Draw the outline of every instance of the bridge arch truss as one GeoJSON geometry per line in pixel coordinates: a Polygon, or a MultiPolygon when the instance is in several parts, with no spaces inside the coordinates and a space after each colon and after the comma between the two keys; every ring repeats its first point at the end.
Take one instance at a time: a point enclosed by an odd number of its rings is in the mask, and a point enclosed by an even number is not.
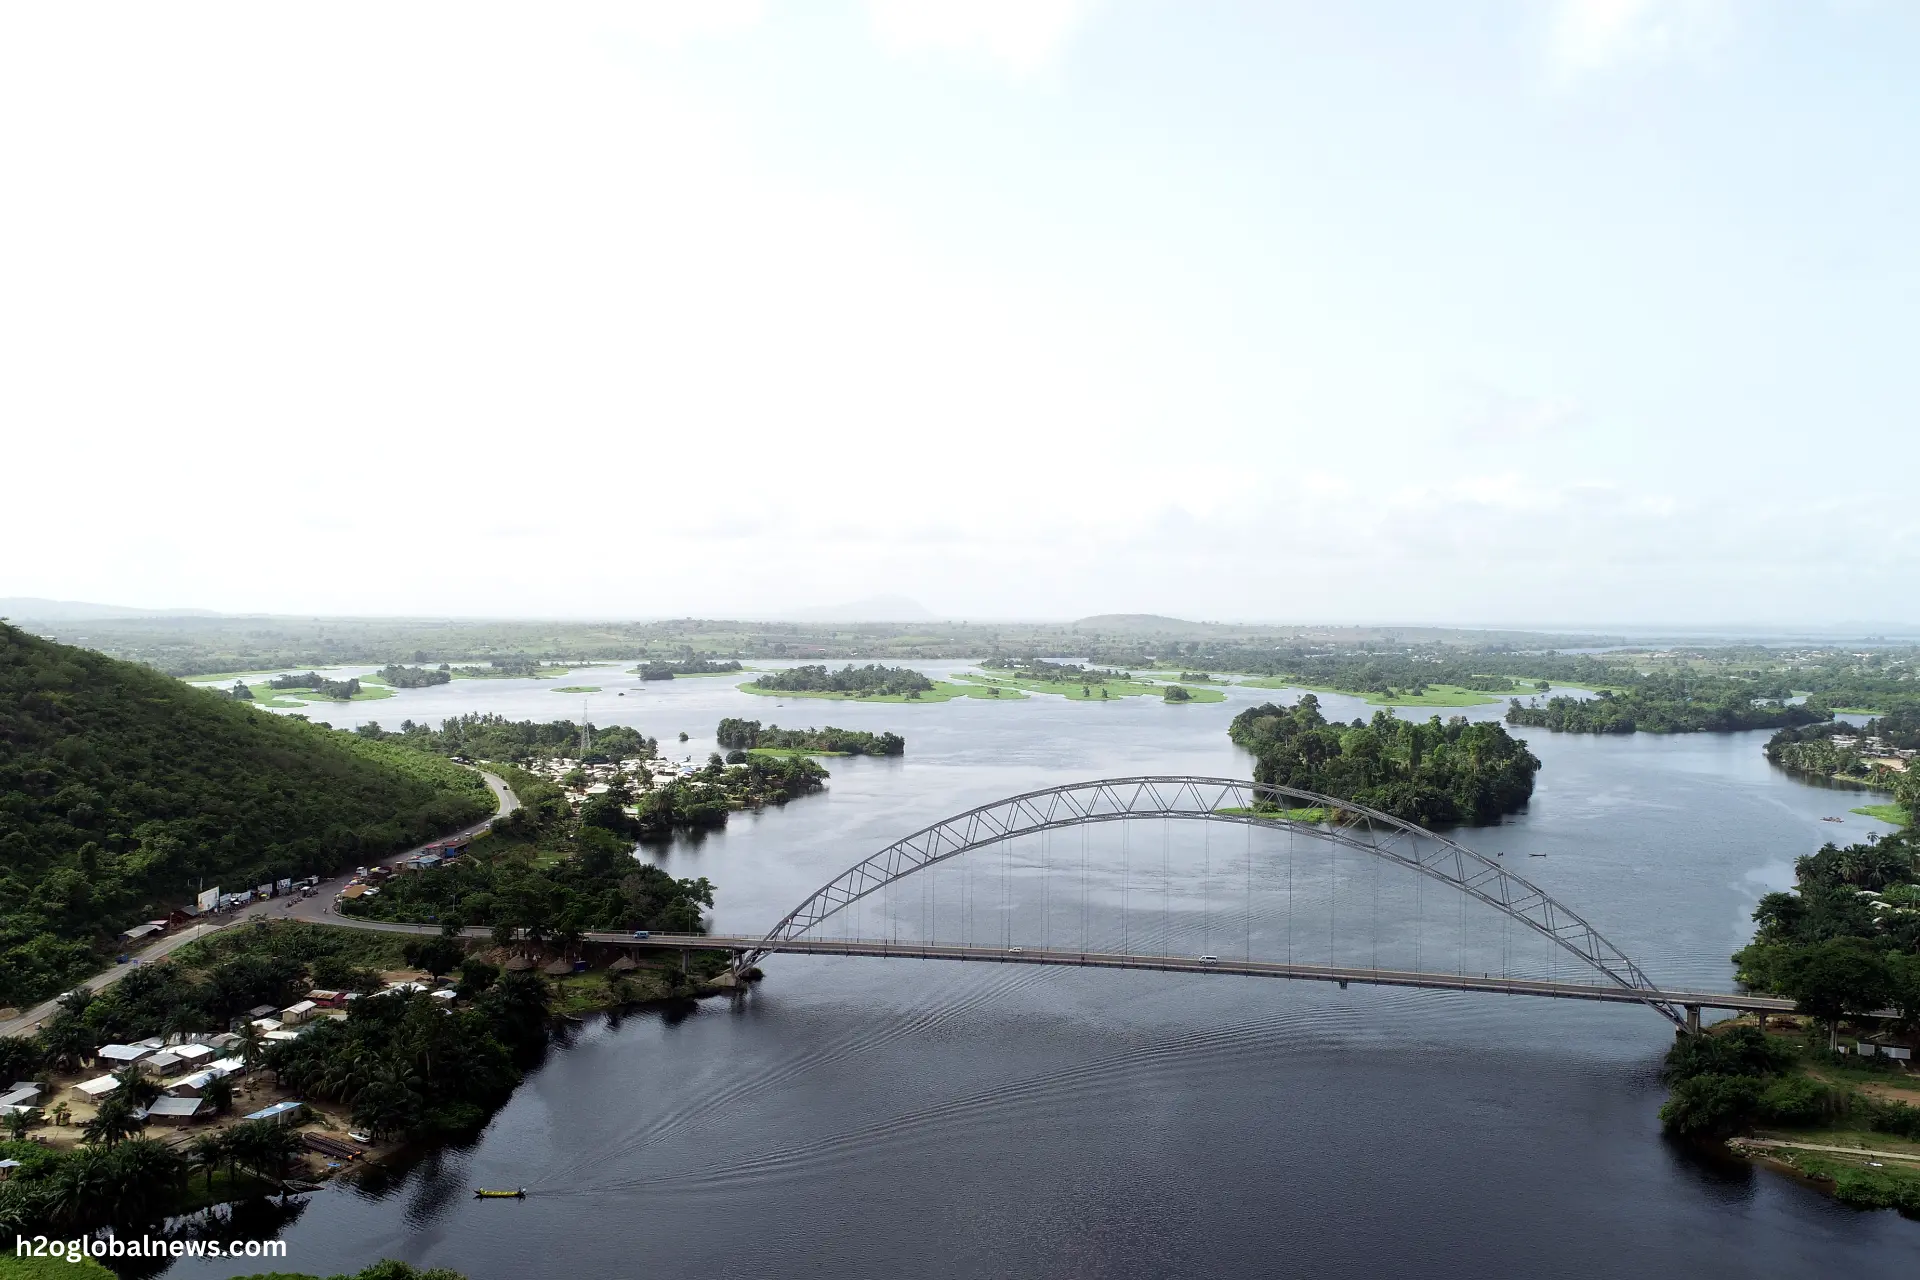
{"type": "Polygon", "coordinates": [[[897,841],[843,871],[788,913],[738,964],[743,970],[858,901],[920,871],[973,850],[1023,836],[1098,823],[1159,819],[1228,823],[1289,832],[1366,853],[1442,883],[1493,908],[1554,943],[1613,985],[1636,997],[1679,1027],[1687,1028],[1690,1020],[1635,963],[1580,915],[1504,865],[1436,833],[1364,806],[1295,788],[1224,778],[1167,775],[1114,778],[1067,784],[1005,798],[944,819],[897,841]],[[1310,809],[1319,820],[1290,816],[1310,809]]]}

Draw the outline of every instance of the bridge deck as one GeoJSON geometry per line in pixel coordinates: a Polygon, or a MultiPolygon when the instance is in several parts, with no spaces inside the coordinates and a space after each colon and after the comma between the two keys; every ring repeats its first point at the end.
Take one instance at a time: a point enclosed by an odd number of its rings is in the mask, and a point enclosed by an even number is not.
{"type": "Polygon", "coordinates": [[[771,943],[760,937],[655,934],[642,941],[620,934],[588,933],[589,941],[648,949],[769,950],[786,953],[891,958],[909,958],[1243,975],[1315,981],[1443,989],[1619,1003],[1642,1003],[1650,996],[1680,1006],[1737,1011],[1792,1012],[1795,1003],[1781,998],[1733,993],[1669,990],[1657,993],[1594,984],[1513,978],[1487,974],[1477,975],[1257,961],[1222,957],[1209,962],[1193,956],[1164,956],[1025,947],[1015,948],[800,937],[771,943]]]}

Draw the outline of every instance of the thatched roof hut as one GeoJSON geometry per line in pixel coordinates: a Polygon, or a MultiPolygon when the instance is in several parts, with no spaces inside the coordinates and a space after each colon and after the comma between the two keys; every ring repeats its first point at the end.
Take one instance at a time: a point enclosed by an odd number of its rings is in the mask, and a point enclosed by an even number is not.
{"type": "Polygon", "coordinates": [[[544,966],[542,971],[547,975],[556,977],[569,975],[574,972],[574,965],[572,961],[562,958],[553,961],[544,966]]]}
{"type": "Polygon", "coordinates": [[[507,960],[503,967],[508,972],[523,972],[531,970],[534,966],[532,960],[525,956],[517,954],[507,960]]]}
{"type": "Polygon", "coordinates": [[[610,972],[620,974],[632,972],[639,967],[638,963],[629,956],[622,955],[608,966],[610,972]]]}

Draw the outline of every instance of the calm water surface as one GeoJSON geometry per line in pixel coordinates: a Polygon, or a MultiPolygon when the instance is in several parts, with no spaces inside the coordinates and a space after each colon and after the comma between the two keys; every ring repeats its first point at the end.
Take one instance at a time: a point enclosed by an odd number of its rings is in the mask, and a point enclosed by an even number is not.
{"type": "MultiPolygon", "coordinates": [[[[1914,1265],[1920,1224],[1847,1210],[1785,1179],[1706,1161],[1660,1139],[1657,1070],[1670,1028],[1645,1009],[1269,980],[777,956],[752,995],[673,1019],[653,1012],[591,1023],[550,1056],[474,1144],[438,1153],[378,1190],[341,1184],[315,1194],[285,1230],[288,1269],[328,1275],[389,1255],[487,1277],[669,1273],[721,1277],[828,1271],[849,1276],[1540,1275],[1811,1276],[1896,1273],[1914,1265]],[[530,1186],[524,1202],[474,1202],[473,1185],[530,1186]]],[[[549,691],[560,682],[601,684],[590,715],[643,728],[670,752],[704,759],[720,715],[903,732],[904,761],[833,760],[830,791],[657,854],[676,875],[708,874],[720,887],[717,930],[762,930],[834,873],[895,838],[968,806],[1056,782],[1153,771],[1247,776],[1250,764],[1224,737],[1232,713],[1276,693],[1234,690],[1225,705],[963,701],[923,706],[839,706],[747,696],[712,678],[647,686],[603,669],[556,682],[463,682],[355,707],[354,718],[433,720],[473,708],[547,719],[578,715],[581,699],[549,691]]],[[[1545,764],[1531,809],[1500,827],[1463,833],[1581,911],[1661,982],[1725,989],[1756,896],[1790,881],[1792,859],[1826,840],[1886,829],[1846,810],[1858,797],[1796,785],[1764,762],[1759,734],[1601,739],[1527,734],[1545,764]]],[[[856,930],[1063,940],[1083,930],[1111,942],[1126,892],[1134,945],[1381,955],[1434,968],[1540,967],[1546,957],[1487,921],[1458,918],[1452,901],[1262,835],[1170,833],[1037,843],[871,908],[856,930]],[[1153,880],[1155,858],[1179,888],[1153,880]]],[[[169,1277],[244,1275],[256,1264],[180,1264],[169,1277]]],[[[1356,700],[1324,696],[1331,715],[1364,714],[1356,700]]]]}

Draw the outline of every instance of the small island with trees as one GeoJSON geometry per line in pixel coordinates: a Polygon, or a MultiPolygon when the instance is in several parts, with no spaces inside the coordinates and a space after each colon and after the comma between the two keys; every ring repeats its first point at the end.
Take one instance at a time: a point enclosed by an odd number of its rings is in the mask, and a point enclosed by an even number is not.
{"type": "Polygon", "coordinates": [[[718,745],[729,752],[727,763],[745,763],[747,754],[813,756],[850,756],[861,755],[890,757],[904,755],[905,739],[889,731],[878,734],[829,726],[822,729],[782,729],[777,725],[762,726],[758,721],[724,717],[718,724],[716,736],[718,745]]]}
{"type": "Polygon", "coordinates": [[[429,687],[449,683],[453,678],[450,666],[443,663],[437,668],[391,664],[384,667],[378,673],[381,680],[391,688],[416,688],[429,687]]]}
{"type": "Polygon", "coordinates": [[[693,677],[732,674],[741,672],[746,668],[737,660],[722,660],[689,657],[678,660],[649,660],[632,669],[630,673],[639,675],[643,681],[671,680],[677,677],[693,677]]]}
{"type": "Polygon", "coordinates": [[[1232,741],[1256,755],[1255,781],[1293,787],[1351,801],[1428,828],[1489,825],[1527,805],[1540,761],[1498,723],[1471,723],[1458,715],[1443,723],[1436,715],[1427,722],[1400,720],[1388,709],[1347,725],[1326,721],[1313,694],[1305,694],[1291,707],[1268,703],[1239,713],[1228,728],[1232,741]]]}
{"type": "Polygon", "coordinates": [[[750,694],[868,701],[886,703],[931,703],[948,701],[960,697],[988,697],[987,691],[964,683],[937,681],[911,668],[867,664],[859,667],[849,664],[836,671],[824,665],[808,665],[768,671],[735,687],[750,694]]]}

